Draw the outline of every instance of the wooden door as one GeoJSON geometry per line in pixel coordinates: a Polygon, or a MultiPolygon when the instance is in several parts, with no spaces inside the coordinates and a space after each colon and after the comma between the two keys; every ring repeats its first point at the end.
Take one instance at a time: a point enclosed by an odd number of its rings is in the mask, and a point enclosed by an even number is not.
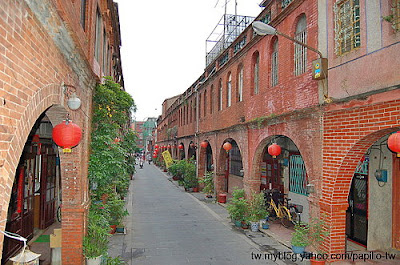
{"type": "Polygon", "coordinates": [[[51,146],[46,146],[44,155],[42,153],[42,172],[40,188],[41,189],[40,202],[41,200],[40,228],[44,229],[51,225],[55,220],[56,183],[56,158],[55,154],[51,154],[52,148],[51,146]]]}

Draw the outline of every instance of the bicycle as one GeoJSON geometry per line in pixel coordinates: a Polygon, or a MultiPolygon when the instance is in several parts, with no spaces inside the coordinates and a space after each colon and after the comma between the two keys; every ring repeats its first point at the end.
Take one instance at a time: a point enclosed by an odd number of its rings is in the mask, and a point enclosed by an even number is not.
{"type": "Polygon", "coordinates": [[[282,225],[286,228],[290,227],[296,224],[300,223],[300,212],[295,208],[297,208],[294,204],[290,204],[287,202],[291,199],[285,198],[276,198],[277,196],[281,196],[282,194],[281,193],[277,194],[272,192],[270,196],[267,195],[266,202],[266,206],[269,213],[280,219],[282,225]],[[286,207],[282,201],[283,200],[285,200],[287,206],[286,207]]]}

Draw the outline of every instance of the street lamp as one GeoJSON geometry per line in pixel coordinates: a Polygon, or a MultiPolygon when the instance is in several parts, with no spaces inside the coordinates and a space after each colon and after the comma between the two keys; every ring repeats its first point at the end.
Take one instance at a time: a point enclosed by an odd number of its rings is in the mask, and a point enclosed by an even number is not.
{"type": "Polygon", "coordinates": [[[252,24],[253,29],[257,34],[262,36],[269,35],[279,35],[294,42],[299,45],[303,46],[319,55],[319,59],[313,61],[313,73],[312,77],[314,80],[318,80],[325,79],[327,76],[327,68],[328,64],[327,62],[327,58],[323,58],[323,57],[322,53],[318,50],[300,41],[281,32],[280,32],[273,27],[260,21],[254,21],[252,24]]]}

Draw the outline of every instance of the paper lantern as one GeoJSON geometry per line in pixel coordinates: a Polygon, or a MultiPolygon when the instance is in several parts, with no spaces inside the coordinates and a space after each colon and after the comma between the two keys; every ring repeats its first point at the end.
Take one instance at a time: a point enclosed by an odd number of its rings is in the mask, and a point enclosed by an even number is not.
{"type": "Polygon", "coordinates": [[[184,146],[181,144],[179,144],[178,147],[180,150],[183,150],[184,146]]]}
{"type": "Polygon", "coordinates": [[[225,142],[223,145],[223,149],[227,151],[228,153],[232,148],[232,144],[228,142],[225,142]]]}
{"type": "Polygon", "coordinates": [[[64,120],[63,122],[57,125],[53,128],[52,137],[55,143],[59,146],[63,148],[63,152],[66,153],[70,153],[72,148],[79,144],[80,141],[82,136],[82,131],[80,127],[71,121],[69,120],[64,120]]]}
{"type": "Polygon", "coordinates": [[[201,147],[206,148],[207,148],[208,144],[208,142],[206,141],[202,141],[200,144],[201,147]]]}
{"type": "Polygon", "coordinates": [[[279,154],[280,156],[281,151],[281,147],[275,143],[271,144],[268,148],[268,153],[274,158],[276,158],[279,154]]]}
{"type": "Polygon", "coordinates": [[[397,157],[400,157],[400,131],[399,131],[395,133],[390,135],[387,142],[388,148],[393,152],[397,153],[397,157]]]}

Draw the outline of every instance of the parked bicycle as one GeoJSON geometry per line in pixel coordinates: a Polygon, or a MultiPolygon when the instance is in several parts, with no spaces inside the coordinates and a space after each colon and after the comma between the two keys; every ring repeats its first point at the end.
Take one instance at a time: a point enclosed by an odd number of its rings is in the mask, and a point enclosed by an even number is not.
{"type": "Polygon", "coordinates": [[[292,200],[284,196],[286,195],[281,193],[277,190],[269,191],[265,191],[266,207],[272,218],[279,219],[282,225],[287,228],[292,226],[298,223],[302,220],[300,216],[302,211],[300,205],[290,204],[289,201],[292,200]]]}

